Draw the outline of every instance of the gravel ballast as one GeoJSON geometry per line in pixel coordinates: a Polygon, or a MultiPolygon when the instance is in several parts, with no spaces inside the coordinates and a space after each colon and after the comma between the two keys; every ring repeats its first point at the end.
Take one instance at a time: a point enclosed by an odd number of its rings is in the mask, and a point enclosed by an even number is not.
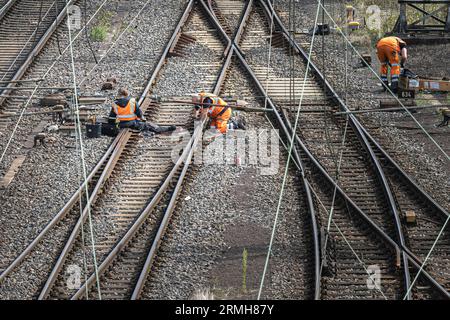
{"type": "MultiPolygon", "coordinates": [[[[391,113],[372,113],[357,115],[360,120],[404,170],[414,179],[435,199],[446,209],[450,211],[450,203],[448,197],[450,190],[450,167],[445,156],[423,132],[408,113],[391,113]]],[[[393,97],[382,92],[377,78],[367,67],[362,67],[359,57],[349,46],[346,54],[344,38],[334,30],[330,35],[323,37],[319,35],[315,37],[312,61],[319,67],[338,94],[344,99],[351,110],[368,109],[379,109],[379,100],[393,97]],[[347,72],[345,66],[346,57],[348,61],[347,72]],[[325,56],[321,53],[325,47],[325,56]]],[[[450,68],[448,59],[448,45],[435,44],[437,45],[410,45],[407,67],[422,76],[428,76],[441,77],[450,74],[450,68]]],[[[425,129],[448,154],[449,142],[447,138],[449,127],[436,128],[435,124],[439,122],[439,118],[434,114],[435,110],[422,110],[412,114],[425,129]]],[[[314,24],[314,20],[317,9],[317,1],[300,0],[297,6],[296,17],[296,30],[311,29],[314,24]]],[[[379,71],[379,63],[373,46],[369,47],[359,34],[349,36],[360,53],[369,53],[372,57],[372,67],[377,74],[379,71]]],[[[289,2],[285,0],[275,2],[277,11],[287,13],[280,16],[287,26],[289,2]]],[[[307,35],[296,35],[297,42],[302,44],[305,51],[309,52],[311,36],[307,35]]],[[[332,1],[327,1],[327,10],[332,13],[337,11],[332,8],[339,8],[339,4],[332,1]]],[[[420,103],[427,105],[433,103],[425,101],[420,103]]],[[[322,15],[318,16],[320,23],[322,15]]],[[[332,22],[325,20],[332,26],[332,22]]]]}
{"type": "MultiPolygon", "coordinates": [[[[79,174],[78,165],[80,158],[76,151],[75,139],[58,132],[48,134],[55,141],[47,146],[27,150],[23,145],[25,141],[35,135],[32,131],[36,124],[42,121],[48,126],[51,122],[51,118],[40,116],[24,117],[0,166],[0,174],[5,174],[15,156],[26,153],[27,157],[12,183],[4,190],[0,190],[2,205],[0,217],[0,235],[3,239],[0,245],[0,269],[6,267],[61,208],[79,185],[79,174]]],[[[108,97],[107,103],[99,106],[91,114],[108,116],[111,98],[115,96],[116,90],[105,92],[99,90],[108,77],[115,77],[118,81],[117,87],[123,86],[128,87],[132,95],[137,96],[141,92],[174,28],[185,5],[185,1],[172,0],[166,1],[150,1],[139,17],[124,34],[114,47],[89,76],[79,89],[81,95],[99,95],[108,97]]],[[[117,17],[111,17],[110,36],[103,42],[92,42],[98,58],[109,48],[126,26],[126,22],[131,21],[147,1],[110,1],[93,21],[91,26],[97,25],[100,18],[108,16],[110,12],[117,12],[117,17]]],[[[58,37],[53,36],[44,50],[36,59],[24,78],[40,78],[59,55],[58,40],[62,49],[66,48],[68,36],[65,21],[58,30],[58,37]]],[[[43,82],[42,86],[71,86],[72,82],[69,49],[43,82]]],[[[78,83],[95,64],[83,34],[74,44],[75,65],[78,83]]],[[[108,137],[89,139],[83,134],[87,168],[89,172],[107,149],[112,139],[108,137]]],[[[19,287],[1,286],[0,297],[11,298],[27,298],[32,291],[19,291],[20,281],[32,281],[35,269],[17,272],[12,280],[19,287]]],[[[6,131],[0,134],[0,152],[2,152],[16,122],[11,122],[6,131]]],[[[88,16],[92,14],[103,1],[91,1],[88,5],[88,16]]],[[[42,262],[39,255],[34,257],[36,266],[42,262]]],[[[27,111],[39,110],[30,105],[27,111]]]]}

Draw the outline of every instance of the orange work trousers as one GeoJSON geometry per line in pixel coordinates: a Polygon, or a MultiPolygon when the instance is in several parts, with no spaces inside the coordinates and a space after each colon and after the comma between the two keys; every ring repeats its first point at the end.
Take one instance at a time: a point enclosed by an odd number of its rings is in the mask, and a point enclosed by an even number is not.
{"type": "Polygon", "coordinates": [[[211,121],[211,128],[215,128],[223,134],[227,133],[228,126],[228,122],[231,117],[232,111],[230,107],[228,110],[223,113],[223,114],[216,118],[212,118],[211,121]]]}
{"type": "Polygon", "coordinates": [[[398,51],[390,46],[383,45],[381,46],[377,46],[377,55],[379,60],[381,64],[380,76],[381,80],[387,82],[388,78],[388,64],[390,67],[391,82],[398,82],[400,74],[400,55],[398,51]]]}

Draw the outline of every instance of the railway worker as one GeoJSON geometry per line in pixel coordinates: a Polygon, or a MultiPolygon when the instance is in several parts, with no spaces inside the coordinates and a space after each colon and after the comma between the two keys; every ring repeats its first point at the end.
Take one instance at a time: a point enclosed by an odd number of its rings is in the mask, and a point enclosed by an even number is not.
{"type": "Polygon", "coordinates": [[[196,119],[202,114],[206,112],[211,120],[211,129],[216,129],[223,134],[227,133],[228,129],[228,123],[231,117],[232,110],[225,101],[221,98],[213,94],[202,91],[197,95],[193,96],[192,102],[197,104],[194,106],[196,119]]]}
{"type": "Polygon", "coordinates": [[[149,131],[159,133],[176,130],[176,126],[159,126],[153,123],[147,122],[140,108],[138,102],[134,98],[130,97],[127,89],[122,88],[118,90],[118,95],[114,101],[110,113],[109,118],[110,122],[117,123],[120,128],[129,128],[138,130],[143,131],[149,131]]]}
{"type": "Polygon", "coordinates": [[[240,128],[245,130],[245,124],[241,121],[231,120],[232,110],[228,103],[221,98],[213,94],[202,91],[197,95],[192,96],[192,102],[196,105],[194,106],[195,114],[195,118],[199,118],[202,113],[207,113],[207,114],[211,120],[211,129],[217,129],[220,133],[225,134],[227,133],[229,129],[236,129],[240,128]]]}
{"type": "Polygon", "coordinates": [[[388,86],[388,65],[390,66],[391,84],[391,90],[395,93],[397,93],[398,89],[399,78],[401,69],[404,65],[407,59],[407,52],[406,43],[401,39],[397,37],[392,36],[386,37],[379,40],[376,46],[378,58],[381,64],[381,68],[380,75],[382,81],[385,86],[382,87],[386,90],[388,86]]]}

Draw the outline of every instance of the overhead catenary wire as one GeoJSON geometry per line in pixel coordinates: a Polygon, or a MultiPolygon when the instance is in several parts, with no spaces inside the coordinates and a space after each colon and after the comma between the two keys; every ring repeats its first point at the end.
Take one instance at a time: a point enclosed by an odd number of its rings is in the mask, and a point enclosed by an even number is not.
{"type": "MultiPolygon", "coordinates": [[[[37,26],[27,40],[15,58],[4,73],[1,79],[0,80],[4,80],[9,71],[11,71],[12,68],[26,48],[27,46],[33,38],[35,38],[38,32],[39,27],[41,22],[40,23],[41,18],[39,18],[39,21],[37,26]]],[[[43,18],[45,19],[46,17],[49,13],[51,9],[51,6],[46,12],[43,18]]],[[[42,0],[41,2],[41,6],[42,6],[42,0]]],[[[43,9],[41,7],[40,11],[43,9]]],[[[40,12],[40,17],[42,13],[40,12]]],[[[35,40],[36,39],[32,40],[35,41],[35,40]]]]}
{"type": "MultiPolygon", "coordinates": [[[[61,56],[61,47],[59,37],[58,31],[55,32],[57,47],[58,47],[58,51],[61,56]]],[[[58,3],[58,1],[56,0],[55,3],[55,20],[56,20],[59,14],[58,3]]]]}
{"type": "Polygon", "coordinates": [[[91,43],[89,34],[88,33],[88,29],[86,25],[87,19],[87,0],[84,0],[84,12],[83,17],[85,28],[84,27],[86,41],[91,52],[94,58],[96,64],[98,64],[98,60],[94,50],[91,43]]]}
{"type": "MultiPolygon", "coordinates": [[[[333,217],[334,209],[337,193],[337,184],[339,183],[340,179],[340,174],[343,156],[345,150],[345,146],[346,140],[349,121],[349,117],[347,116],[344,132],[343,138],[341,144],[341,151],[338,163],[337,162],[336,173],[336,185],[333,192],[332,202],[331,205],[330,210],[327,221],[327,226],[324,244],[323,249],[323,257],[325,256],[326,252],[329,234],[330,232],[331,224],[333,217]]],[[[320,268],[320,274],[322,274],[324,258],[322,260],[320,268]]]]}
{"type": "MultiPolygon", "coordinates": [[[[84,223],[82,223],[81,226],[81,239],[82,245],[83,265],[85,282],[87,281],[88,269],[87,264],[86,247],[85,249],[86,243],[84,227],[84,223]]],[[[76,125],[75,128],[75,136],[76,154],[80,156],[81,159],[81,152],[79,148],[80,144],[81,146],[81,141],[79,144],[78,139],[78,131],[76,125]]],[[[80,161],[80,165],[78,167],[78,171],[79,181],[80,185],[83,185],[83,181],[87,181],[83,179],[82,166],[81,168],[82,164],[80,161]]],[[[83,214],[83,203],[82,198],[80,195],[79,200],[80,218],[83,214]]],[[[89,292],[87,287],[86,290],[86,300],[89,300],[89,292]]]]}
{"type": "MultiPolygon", "coordinates": [[[[270,32],[270,36],[268,44],[268,60],[266,76],[266,90],[267,96],[265,97],[264,108],[267,109],[269,89],[270,67],[271,61],[272,43],[273,37],[274,17],[274,13],[271,14],[270,32]]],[[[276,0],[272,0],[272,4],[274,4],[276,0]]]]}

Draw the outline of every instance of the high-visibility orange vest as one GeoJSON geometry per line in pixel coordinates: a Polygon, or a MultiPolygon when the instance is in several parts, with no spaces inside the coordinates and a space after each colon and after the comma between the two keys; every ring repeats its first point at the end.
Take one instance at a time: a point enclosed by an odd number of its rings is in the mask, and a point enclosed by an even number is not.
{"type": "Polygon", "coordinates": [[[121,107],[114,103],[113,104],[113,109],[116,115],[116,118],[120,121],[132,121],[137,119],[137,117],[135,113],[136,109],[136,102],[134,98],[131,98],[125,107],[121,107]]]}
{"type": "Polygon", "coordinates": [[[400,44],[405,45],[406,45],[406,43],[398,37],[390,36],[391,37],[387,37],[380,39],[378,43],[377,42],[377,47],[381,47],[385,46],[389,47],[398,52],[402,51],[401,50],[400,44]]]}

